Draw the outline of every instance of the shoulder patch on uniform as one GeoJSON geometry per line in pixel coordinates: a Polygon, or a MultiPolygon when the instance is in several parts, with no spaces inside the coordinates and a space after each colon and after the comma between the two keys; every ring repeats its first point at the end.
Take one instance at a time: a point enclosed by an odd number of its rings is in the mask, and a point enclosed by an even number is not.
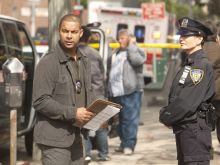
{"type": "Polygon", "coordinates": [[[200,69],[191,69],[190,72],[190,76],[194,84],[196,85],[200,82],[201,82],[202,79],[204,74],[204,71],[200,69]]]}

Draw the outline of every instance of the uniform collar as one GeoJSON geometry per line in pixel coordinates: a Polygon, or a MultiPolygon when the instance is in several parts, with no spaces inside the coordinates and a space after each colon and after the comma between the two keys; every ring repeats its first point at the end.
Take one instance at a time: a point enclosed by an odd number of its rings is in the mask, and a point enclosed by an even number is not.
{"type": "Polygon", "coordinates": [[[192,65],[196,59],[200,59],[206,57],[206,56],[203,50],[201,49],[197,51],[188,56],[187,57],[185,61],[185,65],[192,65]]]}

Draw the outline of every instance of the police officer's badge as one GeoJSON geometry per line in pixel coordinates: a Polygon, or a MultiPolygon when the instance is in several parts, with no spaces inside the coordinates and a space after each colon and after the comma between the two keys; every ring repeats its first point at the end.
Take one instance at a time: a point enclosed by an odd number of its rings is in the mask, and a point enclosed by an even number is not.
{"type": "Polygon", "coordinates": [[[202,79],[204,74],[204,71],[200,69],[191,69],[190,72],[190,76],[192,80],[195,85],[199,83],[202,79]]]}
{"type": "Polygon", "coordinates": [[[180,27],[185,28],[187,27],[188,23],[188,19],[184,18],[182,21],[182,22],[180,27]]]}

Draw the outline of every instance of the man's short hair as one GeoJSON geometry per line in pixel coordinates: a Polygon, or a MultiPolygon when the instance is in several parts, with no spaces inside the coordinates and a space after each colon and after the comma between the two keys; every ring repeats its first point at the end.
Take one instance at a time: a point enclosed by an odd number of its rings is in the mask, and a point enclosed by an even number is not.
{"type": "Polygon", "coordinates": [[[65,21],[74,22],[78,22],[80,25],[81,27],[81,23],[80,18],[72,14],[67,14],[63,16],[60,21],[59,26],[59,30],[61,27],[63,22],[65,21]]]}
{"type": "Polygon", "coordinates": [[[127,35],[128,36],[132,35],[128,29],[120,29],[118,32],[118,36],[123,35],[127,35]]]}

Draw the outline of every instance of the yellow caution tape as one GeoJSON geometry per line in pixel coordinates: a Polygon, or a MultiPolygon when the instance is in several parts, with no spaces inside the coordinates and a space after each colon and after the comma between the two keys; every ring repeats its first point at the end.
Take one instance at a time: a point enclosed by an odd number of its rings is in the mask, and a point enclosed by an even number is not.
{"type": "Polygon", "coordinates": [[[142,48],[180,48],[180,44],[168,43],[148,43],[150,44],[144,43],[139,43],[138,46],[142,48]]]}
{"type": "MultiPolygon", "coordinates": [[[[170,43],[138,43],[138,45],[137,43],[138,47],[145,48],[180,48],[180,44],[170,43]]],[[[108,45],[112,48],[117,48],[119,47],[119,43],[111,43],[108,45]]],[[[90,44],[91,47],[95,48],[99,48],[99,44],[97,43],[93,43],[95,44],[90,44]]]]}

